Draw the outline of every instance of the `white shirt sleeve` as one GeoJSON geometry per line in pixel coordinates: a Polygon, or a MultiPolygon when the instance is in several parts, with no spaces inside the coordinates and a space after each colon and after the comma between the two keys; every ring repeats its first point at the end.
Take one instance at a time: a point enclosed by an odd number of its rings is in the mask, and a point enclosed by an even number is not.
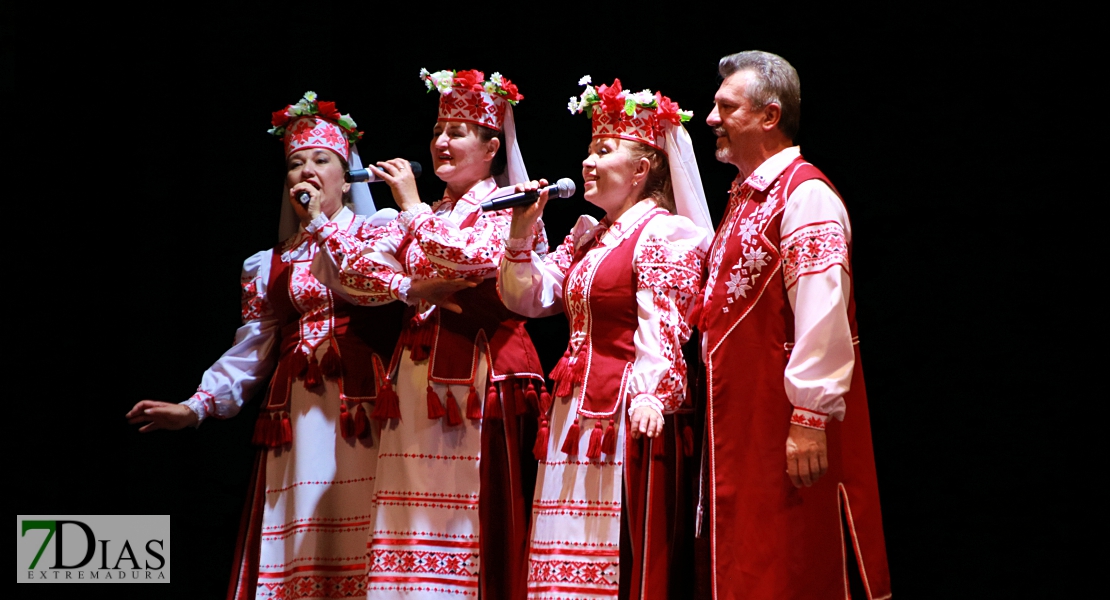
{"type": "Polygon", "coordinates": [[[661,413],[672,413],[681,406],[685,397],[687,370],[681,348],[691,336],[691,329],[687,319],[694,299],[701,286],[702,265],[711,239],[711,232],[696,226],[686,217],[664,216],[655,218],[646,225],[637,242],[633,266],[637,279],[637,329],[634,335],[635,357],[628,388],[630,395],[629,412],[646,404],[661,413]]]}
{"type": "Polygon", "coordinates": [[[576,250],[590,238],[598,223],[592,216],[582,215],[556,251],[541,255],[538,251],[536,237],[520,239],[509,238],[505,243],[505,249],[498,272],[498,290],[505,306],[516,313],[533,318],[546,316],[563,312],[563,282],[576,250]]]}
{"type": "Polygon", "coordinates": [[[244,401],[267,383],[276,361],[279,326],[267,299],[267,286],[273,250],[265,250],[245,260],[241,279],[243,323],[237,330],[233,344],[203,375],[197,392],[183,403],[198,416],[198,424],[210,415],[221,419],[232,417],[238,413],[244,401]]]}
{"type": "Polygon", "coordinates": [[[848,254],[851,232],[846,210],[840,198],[821,180],[809,180],[799,185],[787,201],[781,223],[781,242],[783,258],[783,275],[789,302],[794,314],[795,341],[786,366],[784,381],[788,398],[795,408],[792,423],[822,429],[830,416],[842,421],[845,413],[844,395],[850,388],[855,359],[853,343],[847,312],[851,282],[848,254]]]}

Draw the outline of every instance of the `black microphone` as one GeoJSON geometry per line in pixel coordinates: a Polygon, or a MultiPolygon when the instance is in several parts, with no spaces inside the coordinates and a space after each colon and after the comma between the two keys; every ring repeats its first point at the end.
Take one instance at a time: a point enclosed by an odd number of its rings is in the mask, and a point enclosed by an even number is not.
{"type": "Polygon", "coordinates": [[[531,204],[537,200],[542,192],[547,191],[550,198],[568,198],[574,195],[576,188],[574,181],[568,178],[562,178],[553,184],[532,192],[520,192],[483,202],[480,207],[484,211],[491,211],[531,204]]]}
{"type": "MultiPolygon", "coordinates": [[[[368,169],[364,169],[349,170],[345,175],[345,181],[349,183],[383,181],[368,169]]],[[[422,172],[422,168],[419,162],[413,161],[408,162],[411,166],[414,178],[418,178],[422,172]]]]}
{"type": "Polygon", "coordinates": [[[298,194],[297,199],[302,206],[307,207],[307,206],[311,199],[309,193],[305,191],[302,191],[298,194]]]}

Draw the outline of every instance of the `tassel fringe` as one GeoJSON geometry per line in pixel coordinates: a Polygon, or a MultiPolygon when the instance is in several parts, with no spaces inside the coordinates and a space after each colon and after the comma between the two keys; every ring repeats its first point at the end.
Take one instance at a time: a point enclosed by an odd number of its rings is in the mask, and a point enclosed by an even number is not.
{"type": "Polygon", "coordinates": [[[462,422],[462,418],[457,401],[449,387],[445,398],[446,408],[447,422],[449,426],[459,426],[462,422]]]}
{"type": "Polygon", "coordinates": [[[427,403],[428,419],[432,420],[439,419],[445,416],[446,412],[445,409],[438,396],[431,385],[429,384],[427,388],[427,403]]]}
{"type": "Polygon", "coordinates": [[[603,431],[601,421],[597,420],[594,427],[591,432],[590,438],[587,451],[587,457],[591,460],[599,460],[601,456],[601,446],[603,435],[603,431]]]}
{"type": "Polygon", "coordinates": [[[577,419],[570,427],[561,448],[562,452],[568,455],[577,455],[580,436],[580,426],[577,419]]]}

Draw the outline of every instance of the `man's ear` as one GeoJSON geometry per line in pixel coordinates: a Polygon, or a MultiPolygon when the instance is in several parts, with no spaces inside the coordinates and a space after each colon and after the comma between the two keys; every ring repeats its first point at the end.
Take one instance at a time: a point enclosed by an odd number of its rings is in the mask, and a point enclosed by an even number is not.
{"type": "Polygon", "coordinates": [[[771,131],[777,127],[781,118],[781,105],[772,102],[762,109],[762,115],[761,128],[765,131],[771,131]]]}

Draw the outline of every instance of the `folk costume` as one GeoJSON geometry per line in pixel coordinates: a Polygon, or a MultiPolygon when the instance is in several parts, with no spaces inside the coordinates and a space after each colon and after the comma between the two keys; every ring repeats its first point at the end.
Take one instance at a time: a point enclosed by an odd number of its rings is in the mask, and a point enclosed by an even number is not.
{"type": "Polygon", "coordinates": [[[505,305],[525,315],[541,316],[565,311],[572,327],[568,349],[550,376],[556,381],[555,400],[542,405],[535,454],[541,465],[535,490],[528,587],[529,598],[664,598],[677,594],[670,576],[674,543],[693,514],[685,483],[695,449],[687,421],[692,408],[686,393],[687,371],[681,348],[691,334],[686,316],[700,287],[702,263],[709,242],[710,222],[691,145],[681,122],[690,116],[661,94],[622,92],[618,79],[613,86],[588,87],[580,102],[572,98],[571,112],[586,112],[592,117],[593,137],[612,137],[641,143],[666,152],[679,216],[659,207],[651,196],[640,201],[611,222],[583,215],[557,250],[545,257],[533,250],[531,239],[510,239],[498,280],[505,305]],[[645,404],[664,416],[664,430],[660,437],[633,439],[628,433],[630,411],[645,404]]]}
{"type": "MultiPolygon", "coordinates": [[[[315,220],[309,227],[323,251],[312,268],[316,274],[354,303],[370,305],[409,303],[400,340],[388,371],[397,393],[391,403],[379,403],[373,416],[382,423],[376,497],[376,517],[369,541],[369,595],[373,598],[521,598],[524,592],[527,530],[525,490],[532,488],[534,468],[520,457],[531,448],[535,406],[545,389],[539,360],[520,315],[511,312],[498,300],[495,280],[510,222],[509,211],[481,212],[480,203],[506,192],[491,178],[479,182],[458,200],[446,196],[431,206],[403,212],[395,222],[367,236],[351,235],[333,223],[315,220]],[[410,303],[407,294],[411,281],[432,278],[485,278],[484,283],[453,295],[463,311],[459,315],[422,302],[410,303]]],[[[487,82],[478,71],[423,73],[429,88],[440,91],[440,120],[471,122],[505,132],[509,179],[527,179],[516,138],[511,106],[521,97],[513,84],[496,73],[487,82]]],[[[546,239],[540,225],[533,247],[546,253],[546,239]]]]}
{"type": "Polygon", "coordinates": [[[845,206],[827,178],[791,147],[766,160],[745,179],[733,182],[728,209],[711,249],[699,328],[704,332],[708,398],[708,472],[703,481],[705,527],[710,535],[713,598],[845,598],[848,594],[847,561],[856,559],[869,600],[888,598],[890,591],[867,404],[856,333],[850,262],[851,232],[845,206]],[[786,473],[785,444],[791,424],[826,430],[829,470],[811,488],[795,488],[786,473]],[[841,527],[842,512],[848,531],[841,527]]]}
{"type": "MultiPolygon", "coordinates": [[[[206,417],[227,418],[236,414],[245,400],[273,373],[252,441],[260,446],[244,513],[228,598],[352,598],[365,596],[365,541],[370,522],[376,470],[375,433],[368,416],[385,385],[385,365],[399,333],[398,310],[356,307],[334,295],[310,274],[310,264],[318,248],[303,228],[284,238],[275,248],[260,252],[245,260],[242,278],[243,322],[232,346],[204,375],[197,393],[185,403],[202,422],[206,417]]],[[[310,91],[301,102],[275,113],[273,132],[284,137],[286,155],[307,148],[325,148],[359,166],[352,141],[359,135],[349,117],[337,114],[332,103],[318,102],[310,91]]],[[[392,219],[396,211],[384,210],[371,217],[355,214],[344,206],[334,218],[337,227],[353,232],[370,231],[392,219]]],[[[362,210],[374,208],[368,190],[363,184],[352,192],[362,210]]],[[[288,206],[288,191],[282,201],[288,206]]]]}

